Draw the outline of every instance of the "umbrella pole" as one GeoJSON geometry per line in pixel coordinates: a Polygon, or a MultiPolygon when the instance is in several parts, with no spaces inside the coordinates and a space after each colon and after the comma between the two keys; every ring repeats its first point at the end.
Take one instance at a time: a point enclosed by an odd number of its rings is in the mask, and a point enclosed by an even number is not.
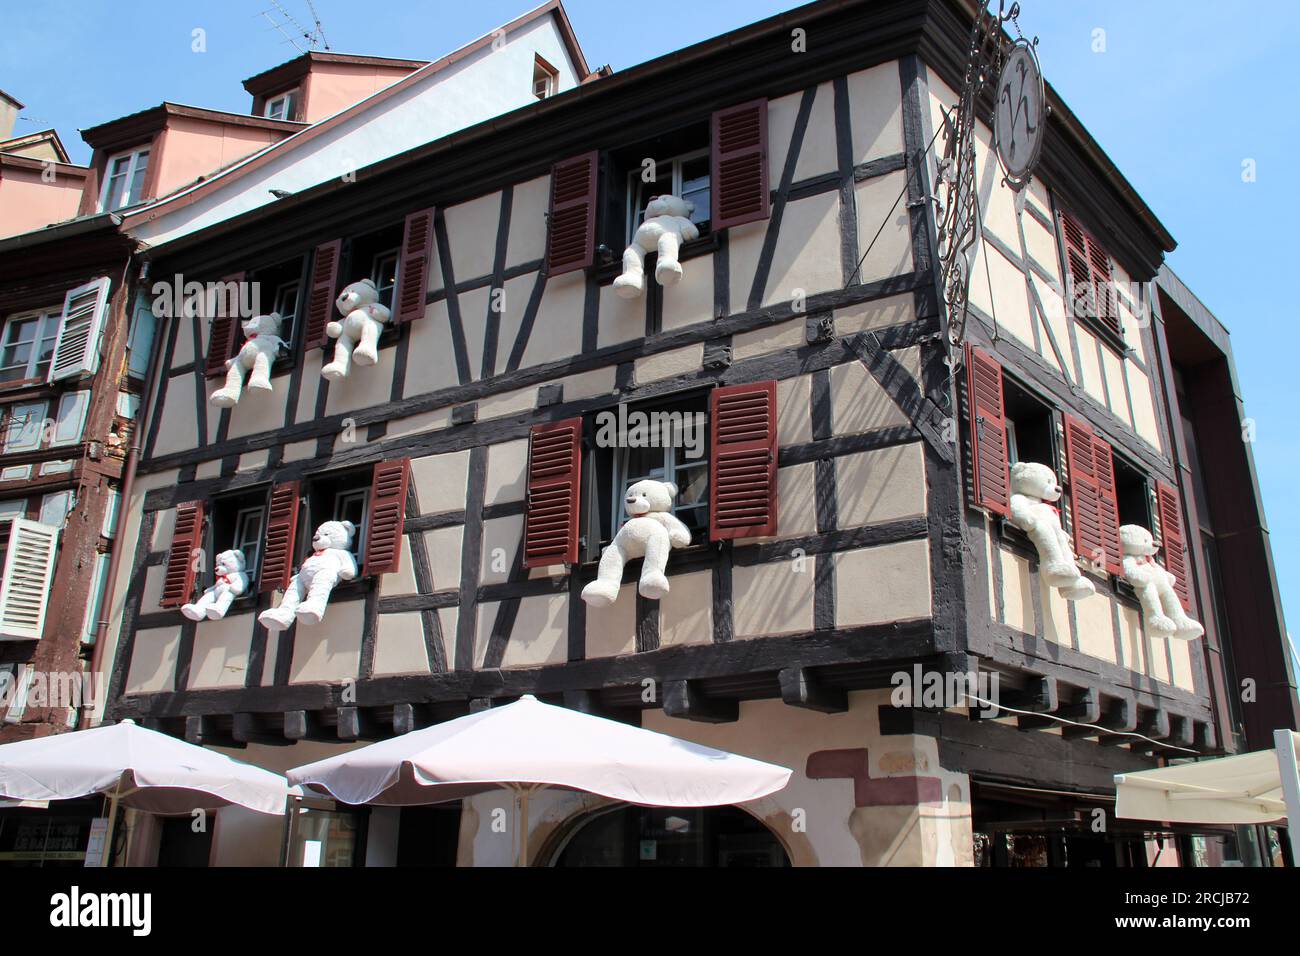
{"type": "Polygon", "coordinates": [[[1297,757],[1292,730],[1278,729],[1274,731],[1275,752],[1278,763],[1281,787],[1287,810],[1287,826],[1293,865],[1300,868],[1300,768],[1297,763],[1297,757]]]}
{"type": "Polygon", "coordinates": [[[120,778],[110,796],[108,822],[106,830],[106,838],[104,866],[113,866],[113,841],[115,834],[115,827],[121,788],[120,778]]]}

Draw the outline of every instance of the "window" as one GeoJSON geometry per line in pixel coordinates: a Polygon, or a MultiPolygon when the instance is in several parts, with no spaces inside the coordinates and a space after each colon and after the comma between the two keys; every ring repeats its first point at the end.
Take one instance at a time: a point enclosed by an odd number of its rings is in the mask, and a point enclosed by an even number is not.
{"type": "Polygon", "coordinates": [[[257,581],[265,538],[267,489],[263,488],[253,491],[216,498],[212,504],[210,527],[211,539],[211,556],[215,565],[215,554],[234,549],[239,550],[244,554],[246,571],[251,581],[257,581]]]}
{"type": "Polygon", "coordinates": [[[33,314],[12,318],[6,323],[0,345],[0,382],[4,382],[43,379],[47,376],[57,341],[62,312],[61,307],[33,314]]]}
{"type": "Polygon", "coordinates": [[[289,865],[312,868],[327,867],[356,867],[364,865],[365,853],[365,830],[368,808],[344,809],[332,811],[298,806],[291,822],[292,830],[288,861],[289,865]]]}
{"type": "Polygon", "coordinates": [[[1118,454],[1113,453],[1113,459],[1119,519],[1120,524],[1137,525],[1155,533],[1155,489],[1145,473],[1118,454]]]}
{"type": "Polygon", "coordinates": [[[647,478],[674,483],[679,488],[673,512],[692,532],[693,538],[701,537],[708,528],[708,509],[709,439],[705,396],[701,395],[684,401],[650,407],[638,406],[618,414],[619,425],[602,436],[601,424],[607,419],[598,416],[596,423],[596,490],[601,506],[600,526],[602,540],[609,541],[627,519],[623,504],[626,491],[634,482],[647,478]],[[616,444],[610,448],[606,435],[613,438],[616,444]]]}
{"type": "Polygon", "coordinates": [[[1074,215],[1062,208],[1061,215],[1062,251],[1068,284],[1067,297],[1072,304],[1074,315],[1097,327],[1111,341],[1122,340],[1122,328],[1119,317],[1117,292],[1114,286],[1112,261],[1109,255],[1096,238],[1085,230],[1074,215]]]}
{"type": "Polygon", "coordinates": [[[67,515],[72,509],[75,503],[73,494],[70,489],[45,495],[42,497],[38,520],[43,524],[53,528],[62,529],[66,522],[67,515]]]}
{"type": "Polygon", "coordinates": [[[274,96],[266,101],[263,115],[268,119],[296,121],[298,108],[298,92],[296,89],[274,96]]]}
{"type": "Polygon", "coordinates": [[[393,249],[377,254],[373,259],[370,277],[375,284],[379,294],[379,300],[385,307],[392,308],[394,291],[397,281],[399,250],[393,249]]]}
{"type": "Polygon", "coordinates": [[[277,312],[281,319],[279,336],[286,344],[279,357],[282,362],[293,354],[296,331],[299,325],[299,304],[302,299],[301,288],[303,280],[304,256],[297,256],[257,270],[250,274],[251,288],[256,291],[254,303],[250,308],[259,313],[277,312]]]}
{"type": "Polygon", "coordinates": [[[3,569],[5,557],[7,553],[13,519],[26,516],[27,502],[24,498],[0,502],[0,569],[3,569]]]}
{"type": "Polygon", "coordinates": [[[47,415],[48,402],[38,402],[14,404],[4,408],[3,431],[3,452],[7,453],[36,450],[42,445],[42,427],[47,415]]]}
{"type": "Polygon", "coordinates": [[[1019,385],[1007,375],[1003,380],[1009,463],[1014,464],[1023,461],[1045,464],[1058,473],[1058,480],[1063,480],[1059,452],[1060,446],[1056,415],[1053,408],[1019,385]]]}
{"type": "Polygon", "coordinates": [[[700,229],[702,235],[707,232],[710,213],[710,158],[708,150],[704,149],[683,155],[655,161],[653,169],[645,167],[629,171],[627,191],[627,240],[629,244],[639,225],[644,221],[647,204],[655,197],[667,194],[675,195],[693,204],[690,218],[700,229]]]}
{"type": "Polygon", "coordinates": [[[558,85],[558,71],[540,56],[536,54],[534,66],[532,86],[534,95],[539,99],[544,99],[554,95],[557,91],[558,85]]]}
{"type": "Polygon", "coordinates": [[[353,541],[352,552],[360,567],[365,541],[367,508],[369,493],[367,488],[336,493],[334,499],[333,520],[351,522],[356,529],[353,541]]]}
{"type": "Polygon", "coordinates": [[[363,564],[364,549],[368,527],[368,510],[369,494],[372,478],[372,469],[367,468],[316,479],[309,487],[310,527],[299,525],[299,554],[309,553],[312,546],[311,537],[318,526],[328,520],[352,522],[356,529],[351,550],[357,561],[359,573],[364,573],[363,564]]]}
{"type": "Polygon", "coordinates": [[[154,313],[151,303],[142,301],[137,306],[129,329],[127,347],[127,371],[131,377],[143,380],[148,372],[148,366],[156,332],[158,320],[154,313]]]}
{"type": "Polygon", "coordinates": [[[112,211],[139,203],[142,200],[150,157],[150,150],[146,148],[112,157],[108,160],[103,191],[101,199],[101,211],[112,211]]]}

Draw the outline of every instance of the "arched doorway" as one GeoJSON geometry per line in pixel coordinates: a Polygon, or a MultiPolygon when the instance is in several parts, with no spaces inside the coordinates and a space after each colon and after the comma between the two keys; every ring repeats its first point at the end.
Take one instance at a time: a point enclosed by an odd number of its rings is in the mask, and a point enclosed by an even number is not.
{"type": "Polygon", "coordinates": [[[552,865],[563,867],[779,867],[790,866],[789,858],[779,840],[763,823],[739,808],[731,806],[704,808],[671,808],[619,805],[588,817],[572,831],[557,852],[552,865]]]}

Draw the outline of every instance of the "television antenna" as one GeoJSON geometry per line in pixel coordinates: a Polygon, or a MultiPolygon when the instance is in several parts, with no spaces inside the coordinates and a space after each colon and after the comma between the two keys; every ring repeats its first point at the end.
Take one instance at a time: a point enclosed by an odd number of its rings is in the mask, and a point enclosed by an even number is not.
{"type": "Polygon", "coordinates": [[[269,0],[273,9],[261,10],[261,14],[299,53],[322,48],[327,51],[331,49],[313,0],[306,0],[314,28],[309,30],[302,23],[286,10],[279,0],[269,0]]]}

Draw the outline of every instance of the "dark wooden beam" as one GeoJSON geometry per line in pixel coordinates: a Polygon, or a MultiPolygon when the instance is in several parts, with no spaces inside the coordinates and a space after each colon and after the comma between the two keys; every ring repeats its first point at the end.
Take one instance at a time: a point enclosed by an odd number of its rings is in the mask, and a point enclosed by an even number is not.
{"type": "Polygon", "coordinates": [[[300,710],[284,712],[283,734],[286,740],[293,741],[306,740],[321,741],[337,739],[324,728],[318,711],[300,710]]]}
{"type": "Polygon", "coordinates": [[[663,710],[667,716],[711,723],[735,722],[739,715],[739,701],[705,697],[699,688],[698,682],[689,680],[675,680],[665,682],[663,696],[663,710]]]}
{"type": "Polygon", "coordinates": [[[283,732],[272,731],[266,724],[264,718],[257,714],[248,712],[242,712],[232,715],[232,736],[236,742],[245,744],[254,743],[272,745],[286,745],[292,742],[285,738],[283,732]]]}
{"type": "MultiPolygon", "coordinates": [[[[1054,716],[1086,724],[1095,724],[1101,715],[1101,698],[1098,688],[1085,688],[1071,701],[1060,705],[1054,712],[1054,716]]],[[[1023,730],[1054,726],[1061,727],[1063,734],[1073,726],[1048,717],[1037,717],[1021,716],[1018,721],[1018,726],[1023,730]]],[[[1073,728],[1079,731],[1083,728],[1073,728]]],[[[1075,734],[1080,737],[1085,734],[1075,734]]]]}
{"type": "Polygon", "coordinates": [[[839,713],[848,710],[847,690],[827,687],[820,683],[816,676],[810,669],[799,667],[789,667],[779,671],[778,677],[783,701],[787,704],[826,713],[839,713]]]}
{"type": "Polygon", "coordinates": [[[427,727],[432,723],[426,708],[421,705],[412,703],[396,703],[393,708],[392,724],[393,734],[400,736],[427,727]]]}
{"type": "Polygon", "coordinates": [[[373,740],[383,737],[372,714],[368,709],[352,705],[338,707],[337,738],[342,741],[373,740]]]}

